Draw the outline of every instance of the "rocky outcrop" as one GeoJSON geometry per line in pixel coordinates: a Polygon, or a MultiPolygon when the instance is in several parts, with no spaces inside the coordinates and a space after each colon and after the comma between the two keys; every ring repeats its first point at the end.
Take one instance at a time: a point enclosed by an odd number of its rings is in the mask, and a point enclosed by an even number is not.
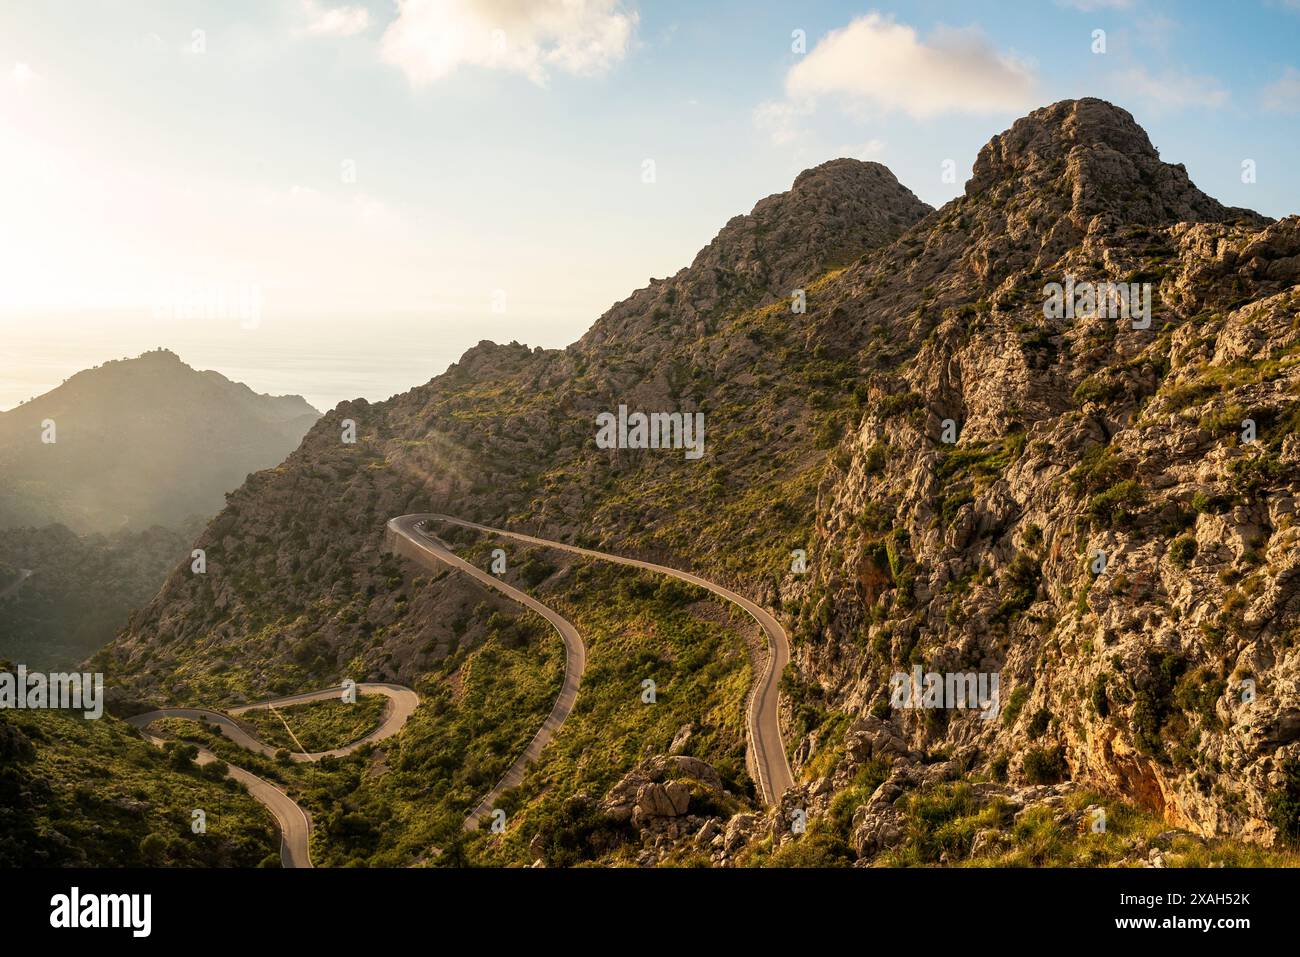
{"type": "Polygon", "coordinates": [[[602,812],[614,821],[630,821],[636,828],[648,825],[658,818],[674,818],[686,815],[690,806],[691,782],[703,788],[720,794],[723,790],[722,782],[716,770],[706,762],[686,755],[659,755],[640,764],[629,772],[609,791],[600,805],[602,812]]]}
{"type": "Polygon", "coordinates": [[[1224,221],[1243,217],[1261,225],[1265,220],[1249,210],[1225,207],[1192,185],[1184,165],[1163,163],[1145,132],[1128,112],[1095,97],[1064,101],[1042,108],[1015,122],[1009,130],[992,138],[978,155],[965,191],[968,198],[979,199],[1009,181],[1023,189],[1027,199],[1036,199],[1063,180],[1070,185],[1068,213],[1080,223],[1101,215],[1116,223],[1164,224],[1224,221]]]}

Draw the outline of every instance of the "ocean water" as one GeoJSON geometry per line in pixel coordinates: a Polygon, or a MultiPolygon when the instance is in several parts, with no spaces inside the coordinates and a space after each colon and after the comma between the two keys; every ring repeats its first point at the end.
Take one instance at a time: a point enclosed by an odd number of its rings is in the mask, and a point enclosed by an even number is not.
{"type": "Polygon", "coordinates": [[[255,328],[243,328],[237,320],[185,321],[106,315],[92,317],[0,318],[0,411],[55,388],[70,375],[108,360],[130,357],[160,346],[169,349],[195,369],[212,369],[261,393],[301,395],[318,410],[327,411],[343,400],[357,398],[379,401],[431,380],[480,340],[511,341],[516,330],[482,321],[455,320],[444,317],[397,316],[381,318],[260,321],[255,328]]]}

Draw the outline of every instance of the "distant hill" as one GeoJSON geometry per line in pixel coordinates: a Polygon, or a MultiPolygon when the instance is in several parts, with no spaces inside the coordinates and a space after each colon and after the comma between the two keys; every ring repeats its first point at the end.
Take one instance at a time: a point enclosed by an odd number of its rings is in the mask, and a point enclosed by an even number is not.
{"type": "Polygon", "coordinates": [[[78,536],[61,524],[43,527],[7,529],[0,537],[0,656],[36,669],[51,670],[72,667],[104,645],[129,619],[132,612],[148,603],[172,569],[189,561],[191,528],[173,530],[155,526],[149,530],[78,536]]]}
{"type": "Polygon", "coordinates": [[[301,397],[262,395],[213,371],[197,371],[166,350],[156,350],[132,359],[116,360],[76,374],[59,387],[0,416],[0,528],[61,523],[79,533],[145,529],[156,524],[175,527],[191,517],[212,515],[223,507],[225,493],[240,487],[249,473],[278,465],[321,415],[301,397]],[[45,442],[46,422],[53,422],[53,442],[45,442]]]}

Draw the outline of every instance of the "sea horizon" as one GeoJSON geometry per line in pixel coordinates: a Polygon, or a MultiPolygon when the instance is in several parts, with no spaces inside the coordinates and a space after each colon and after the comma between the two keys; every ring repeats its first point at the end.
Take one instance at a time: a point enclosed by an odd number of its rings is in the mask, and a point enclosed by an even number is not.
{"type": "MultiPolygon", "coordinates": [[[[409,314],[354,318],[351,322],[300,317],[259,321],[254,328],[243,328],[237,319],[214,321],[141,319],[138,314],[103,313],[22,318],[0,316],[0,411],[10,411],[32,398],[47,393],[77,373],[112,360],[131,358],[160,347],[172,351],[195,370],[213,370],[262,394],[299,395],[318,410],[325,413],[342,401],[362,398],[376,403],[430,381],[480,341],[512,342],[511,327],[482,320],[409,314]]],[[[528,342],[530,346],[566,345],[562,342],[528,342]]]]}

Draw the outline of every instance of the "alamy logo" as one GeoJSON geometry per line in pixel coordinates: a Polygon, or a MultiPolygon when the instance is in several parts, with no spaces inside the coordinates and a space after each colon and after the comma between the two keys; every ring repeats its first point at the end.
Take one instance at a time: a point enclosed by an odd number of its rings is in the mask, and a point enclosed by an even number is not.
{"type": "Polygon", "coordinates": [[[103,712],[103,674],[49,673],[28,672],[25,665],[18,665],[16,673],[0,672],[0,710],[51,709],[82,710],[85,718],[93,720],[101,717],[103,712]]]}
{"type": "Polygon", "coordinates": [[[911,674],[899,672],[892,675],[890,681],[892,707],[899,709],[965,709],[980,710],[982,719],[989,720],[997,716],[999,709],[999,673],[923,673],[920,665],[915,665],[911,674]]]}
{"type": "Polygon", "coordinates": [[[73,886],[68,894],[56,894],[51,899],[50,925],[54,928],[130,928],[136,938],[148,937],[151,932],[151,894],[82,894],[77,886],[73,886]]]}
{"type": "Polygon", "coordinates": [[[704,413],[628,412],[627,406],[620,404],[617,415],[610,412],[599,413],[594,420],[597,426],[596,443],[600,449],[685,449],[685,459],[698,460],[704,455],[704,413]]]}
{"type": "Polygon", "coordinates": [[[1133,329],[1149,329],[1151,320],[1151,283],[1075,282],[1074,277],[1067,275],[1064,284],[1055,282],[1047,283],[1043,288],[1044,301],[1043,314],[1046,319],[1072,319],[1076,318],[1131,319],[1133,329]]]}
{"type": "Polygon", "coordinates": [[[194,283],[183,277],[155,288],[153,299],[153,317],[157,319],[178,320],[206,319],[211,320],[237,320],[244,329],[254,329],[259,326],[262,315],[262,292],[259,284],[217,284],[194,283]]]}

